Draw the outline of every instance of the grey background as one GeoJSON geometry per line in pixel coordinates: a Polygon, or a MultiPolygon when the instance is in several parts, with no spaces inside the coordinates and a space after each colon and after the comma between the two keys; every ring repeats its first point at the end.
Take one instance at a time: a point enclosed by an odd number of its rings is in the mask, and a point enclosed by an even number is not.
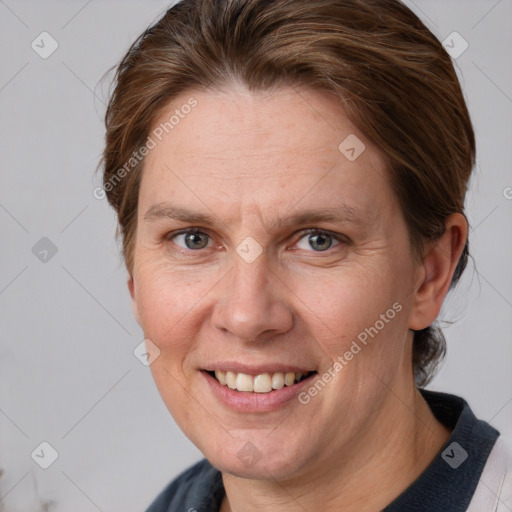
{"type": "MultiPolygon", "coordinates": [[[[133,318],[124,269],[114,237],[115,219],[105,200],[96,200],[91,191],[100,184],[100,174],[94,173],[102,148],[106,88],[98,83],[104,72],[119,60],[135,37],[169,5],[167,1],[26,1],[0,0],[0,38],[1,42],[0,93],[2,155],[0,201],[1,254],[0,279],[0,467],[5,471],[0,480],[0,504],[10,511],[40,511],[45,501],[56,501],[54,511],[142,511],[171,478],[202,456],[175,425],[159,396],[148,370],[132,354],[144,336],[133,318]],[[30,454],[44,440],[57,450],[59,457],[47,470],[39,468],[30,454]],[[43,30],[49,32],[60,46],[48,59],[42,59],[30,46],[43,30]],[[45,236],[58,248],[56,254],[40,262],[36,244],[45,236]]],[[[504,433],[512,433],[512,262],[511,221],[512,198],[512,71],[510,67],[512,0],[418,1],[405,3],[414,9],[441,40],[457,30],[470,46],[456,61],[478,138],[478,163],[467,200],[471,249],[477,268],[470,267],[459,288],[445,303],[442,318],[457,321],[445,330],[449,348],[447,360],[430,388],[463,395],[480,418],[490,421],[504,433]]]]}

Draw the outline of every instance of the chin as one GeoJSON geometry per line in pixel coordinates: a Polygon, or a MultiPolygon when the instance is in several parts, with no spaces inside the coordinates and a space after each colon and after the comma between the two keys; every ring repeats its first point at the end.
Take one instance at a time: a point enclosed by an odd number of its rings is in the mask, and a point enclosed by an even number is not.
{"type": "Polygon", "coordinates": [[[305,457],[304,450],[296,450],[287,443],[280,442],[278,447],[267,439],[254,436],[253,440],[232,439],[230,443],[212,450],[203,451],[209,462],[221,472],[242,478],[265,480],[285,480],[293,476],[305,463],[305,457]]]}

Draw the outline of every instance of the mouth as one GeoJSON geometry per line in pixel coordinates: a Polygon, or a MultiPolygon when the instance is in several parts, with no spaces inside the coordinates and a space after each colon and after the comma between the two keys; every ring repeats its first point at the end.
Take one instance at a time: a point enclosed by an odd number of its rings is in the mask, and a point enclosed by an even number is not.
{"type": "Polygon", "coordinates": [[[285,387],[291,387],[313,377],[317,373],[316,371],[296,372],[268,372],[252,375],[238,372],[219,370],[202,370],[223,386],[235,391],[247,393],[270,393],[281,389],[285,387]]]}

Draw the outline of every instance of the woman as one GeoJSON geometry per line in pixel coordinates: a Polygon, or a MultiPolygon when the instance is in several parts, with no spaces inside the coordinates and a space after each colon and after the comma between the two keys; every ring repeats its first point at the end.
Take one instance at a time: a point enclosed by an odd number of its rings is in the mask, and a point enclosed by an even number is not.
{"type": "Polygon", "coordinates": [[[476,152],[473,129],[454,68],[442,45],[410,10],[396,0],[229,0],[182,0],[136,40],[117,69],[115,86],[106,115],[104,189],[118,216],[135,315],[143,330],[152,373],[162,398],[177,423],[206,457],[171,483],[148,508],[150,512],[188,510],[225,512],[281,510],[332,511],[491,510],[503,489],[505,451],[497,441],[500,432],[476,418],[463,398],[424,390],[444,352],[444,336],[434,325],[445,296],[463,272],[468,256],[468,225],[462,207],[476,152]]]}

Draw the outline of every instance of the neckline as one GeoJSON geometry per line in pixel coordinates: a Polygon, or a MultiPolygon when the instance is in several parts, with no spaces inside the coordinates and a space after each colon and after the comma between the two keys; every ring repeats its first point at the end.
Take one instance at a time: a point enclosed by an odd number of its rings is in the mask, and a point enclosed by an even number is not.
{"type": "Polygon", "coordinates": [[[450,512],[465,512],[471,500],[490,452],[500,433],[485,421],[477,419],[467,402],[459,396],[419,388],[419,390],[437,419],[453,432],[431,463],[415,481],[381,512],[430,512],[434,510],[450,510],[450,512]]]}

